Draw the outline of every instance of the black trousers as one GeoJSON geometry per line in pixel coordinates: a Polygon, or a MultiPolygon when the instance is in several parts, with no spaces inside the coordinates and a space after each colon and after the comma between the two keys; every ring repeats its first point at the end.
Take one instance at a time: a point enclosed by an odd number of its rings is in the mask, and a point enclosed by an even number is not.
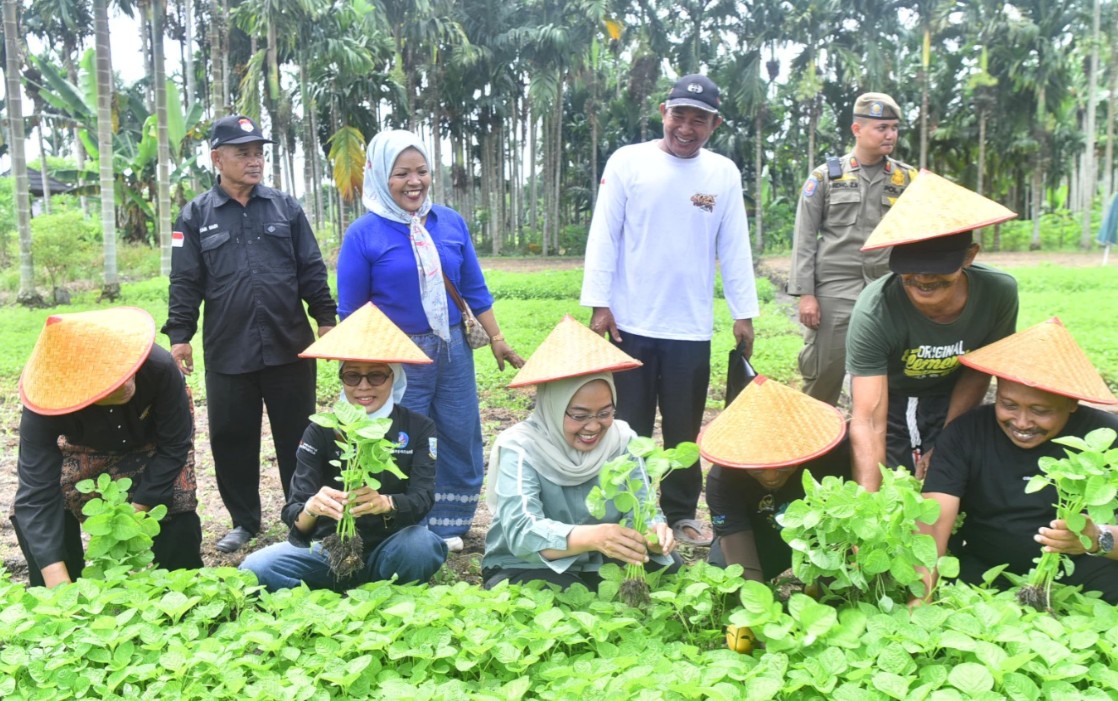
{"type": "MultiPolygon", "coordinates": [[[[200,551],[202,538],[200,520],[195,510],[178,514],[165,516],[160,522],[160,532],[153,540],[152,549],[155,567],[171,570],[182,569],[197,569],[203,567],[200,551]]],[[[63,542],[65,563],[71,579],[78,578],[85,564],[79,521],[68,509],[64,514],[63,542]]],[[[11,520],[21,550],[28,565],[30,586],[44,586],[41,572],[42,566],[33,559],[29,545],[18,523],[17,517],[13,513],[11,520]]]]}
{"type": "Polygon", "coordinates": [[[296,467],[296,450],[316,405],[316,365],[314,360],[301,360],[294,363],[241,374],[223,374],[206,370],[206,380],[210,438],[219,493],[235,527],[240,525],[255,535],[261,528],[260,475],[260,455],[263,407],[267,408],[285,500],[289,493],[290,483],[296,467]]]}
{"type": "Polygon", "coordinates": [[[888,400],[886,450],[886,466],[892,468],[904,465],[911,473],[914,469],[916,453],[924,455],[934,448],[935,441],[943,428],[950,399],[950,395],[933,395],[921,397],[912,397],[890,394],[888,400]]]}
{"type": "MultiPolygon", "coordinates": [[[[661,426],[664,448],[670,448],[686,441],[695,441],[701,429],[710,377],[710,342],[658,339],[622,332],[623,342],[614,345],[643,363],[642,367],[614,374],[614,380],[617,391],[617,416],[627,422],[639,436],[652,436],[658,405],[661,416],[661,426]]],[[[696,463],[693,467],[672,472],[661,485],[661,508],[669,524],[695,517],[703,482],[700,464],[696,463]]]]}

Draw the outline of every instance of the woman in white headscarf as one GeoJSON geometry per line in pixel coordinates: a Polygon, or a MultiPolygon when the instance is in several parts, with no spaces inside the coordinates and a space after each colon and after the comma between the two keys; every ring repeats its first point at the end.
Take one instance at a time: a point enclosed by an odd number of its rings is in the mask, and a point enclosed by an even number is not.
{"type": "MultiPolygon", "coordinates": [[[[626,422],[614,419],[615,389],[611,373],[596,373],[537,384],[536,408],[528,419],[502,432],[494,446],[489,464],[497,471],[491,477],[486,499],[495,518],[487,535],[482,577],[487,588],[505,580],[515,583],[541,579],[565,588],[579,582],[594,591],[600,582],[598,571],[604,563],[643,564],[648,569],[678,568],[679,564],[671,555],[675,545],[672,533],[660,515],[652,526],[659,543],[651,545],[641,533],[620,525],[621,515],[610,503],[602,520],[590,515],[585,498],[597,483],[603,463],[622,455],[635,434],[626,422]]],[[[635,469],[642,475],[647,489],[648,479],[641,463],[635,469]]]]}
{"type": "Polygon", "coordinates": [[[347,231],[338,261],[339,314],[343,318],[371,300],[435,362],[409,370],[409,388],[401,403],[431,418],[439,428],[440,440],[434,505],[427,521],[431,530],[446,539],[451,550],[462,549],[462,539],[472,524],[484,476],[483,449],[473,355],[465,339],[461,314],[447,287],[452,285],[477,317],[491,339],[491,350],[501,371],[506,361],[518,369],[524,363],[504,338],[492,310],[493,299],[488,290],[464,219],[453,210],[430,202],[431,166],[424,145],[413,132],[389,129],[376,135],[368,145],[363,196],[368,212],[353,223],[347,231]]]}
{"type": "Polygon", "coordinates": [[[287,541],[274,544],[247,556],[240,568],[254,572],[261,584],[271,591],[296,587],[303,583],[312,588],[326,588],[343,591],[366,582],[396,578],[401,583],[428,581],[446,560],[447,548],[443,540],[418,524],[432,504],[435,467],[431,448],[436,438],[433,422],[398,405],[408,385],[403,365],[396,363],[342,361],[339,371],[344,397],[351,405],[363,407],[370,418],[391,418],[392,424],[384,437],[394,443],[393,458],[406,480],[386,471],[376,475],[382,486],[377,491],[365,486],[349,494],[338,489],[340,450],[334,430],[312,423],[306,429],[297,452],[297,465],[290,487],[290,496],[280,515],[290,529],[287,541]],[[356,527],[363,543],[362,566],[351,576],[339,580],[330,570],[330,556],[321,543],[335,531],[348,500],[352,499],[356,527]]]}

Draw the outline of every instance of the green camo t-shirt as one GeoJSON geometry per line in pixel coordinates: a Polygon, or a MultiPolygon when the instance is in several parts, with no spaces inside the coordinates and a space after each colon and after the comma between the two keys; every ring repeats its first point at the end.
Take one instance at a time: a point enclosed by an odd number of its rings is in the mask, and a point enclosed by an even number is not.
{"type": "Polygon", "coordinates": [[[935,322],[916,310],[904,291],[900,276],[891,274],[868,285],[858,298],[851,319],[847,339],[846,371],[853,376],[888,376],[888,393],[903,396],[923,396],[950,393],[957,378],[959,356],[1005,337],[1015,332],[1018,309],[1017,283],[1011,275],[982,265],[974,265],[964,270],[969,282],[968,297],[965,308],[955,321],[943,324],[935,322]]]}

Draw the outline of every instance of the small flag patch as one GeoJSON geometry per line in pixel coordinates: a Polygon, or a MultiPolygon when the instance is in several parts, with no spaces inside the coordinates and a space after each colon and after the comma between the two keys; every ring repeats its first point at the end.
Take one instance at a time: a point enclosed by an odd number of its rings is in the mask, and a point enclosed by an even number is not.
{"type": "Polygon", "coordinates": [[[172,231],[171,244],[172,248],[179,247],[183,247],[184,243],[184,236],[183,232],[179,231],[172,231]]]}

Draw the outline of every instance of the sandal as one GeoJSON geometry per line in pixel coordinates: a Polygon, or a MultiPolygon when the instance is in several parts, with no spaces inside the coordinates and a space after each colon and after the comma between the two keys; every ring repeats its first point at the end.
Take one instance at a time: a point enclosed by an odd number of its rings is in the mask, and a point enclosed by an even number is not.
{"type": "Polygon", "coordinates": [[[708,547],[712,544],[713,536],[701,522],[695,519],[682,519],[672,525],[673,534],[676,541],[682,543],[694,546],[708,547]],[[685,529],[690,529],[699,535],[696,537],[690,536],[685,529]]]}

